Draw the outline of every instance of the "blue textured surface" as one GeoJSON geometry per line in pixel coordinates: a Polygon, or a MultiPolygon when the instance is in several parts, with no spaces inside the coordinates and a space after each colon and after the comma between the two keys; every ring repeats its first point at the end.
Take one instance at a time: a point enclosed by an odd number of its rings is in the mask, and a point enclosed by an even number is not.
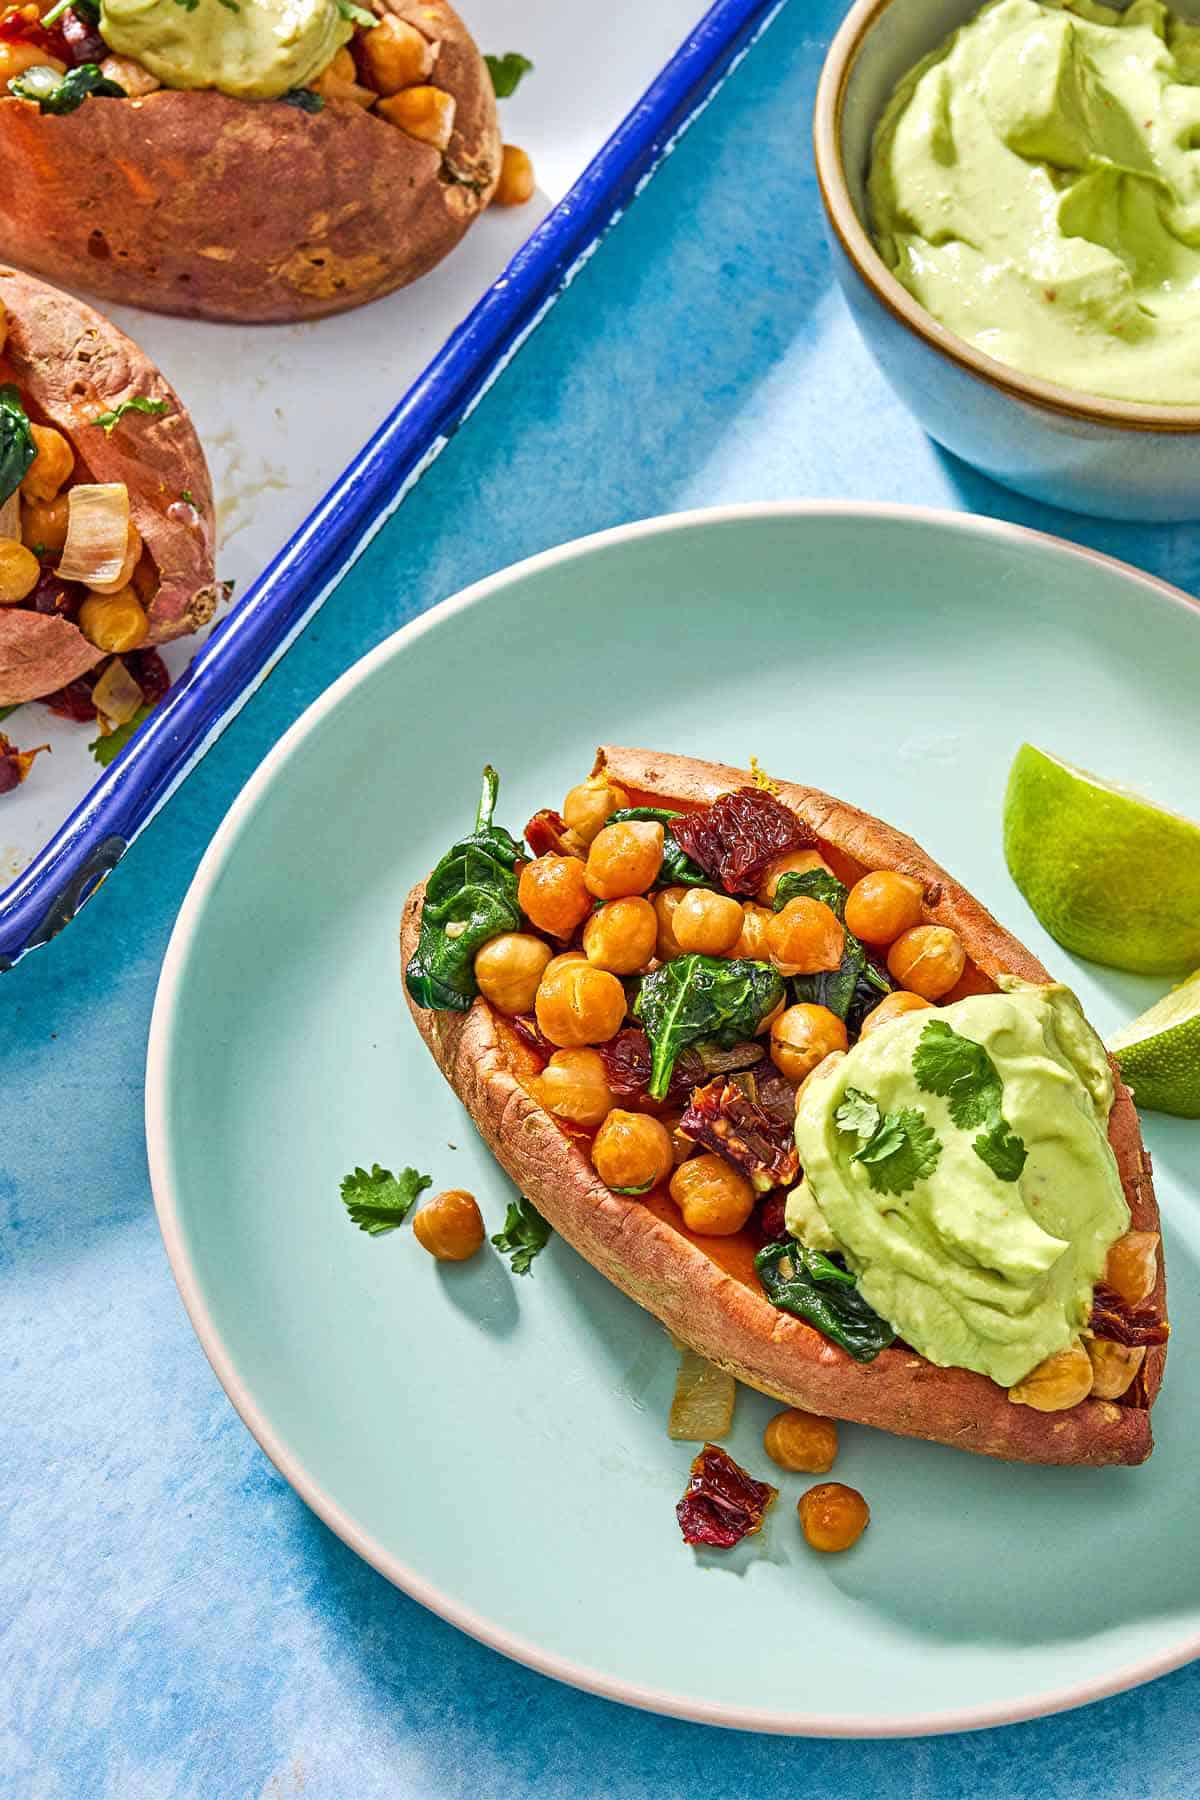
{"type": "Polygon", "coordinates": [[[266,1462],[230,1409],[191,1334],[162,1256],[146,1181],[141,1119],[142,1062],[155,980],[174,914],[208,838],[242,782],[291,720],[355,656],[436,599],[525,553],[626,518],[724,500],[812,494],[949,504],[1020,520],[1102,547],[1195,589],[1200,536],[1192,527],[1106,527],[1020,502],[934,451],[892,401],[831,289],[808,153],[807,124],[819,54],[842,7],[833,0],[797,0],[719,98],[302,640],[68,933],[0,982],[0,1374],[5,1470],[0,1566],[0,1791],[23,1797],[226,1797],[559,1796],[875,1796],[879,1800],[1022,1800],[1026,1796],[1191,1799],[1200,1789],[1199,1670],[1053,1721],[925,1743],[828,1744],[745,1737],[641,1715],[562,1689],[470,1642],[391,1589],[316,1522],[266,1462]]]}

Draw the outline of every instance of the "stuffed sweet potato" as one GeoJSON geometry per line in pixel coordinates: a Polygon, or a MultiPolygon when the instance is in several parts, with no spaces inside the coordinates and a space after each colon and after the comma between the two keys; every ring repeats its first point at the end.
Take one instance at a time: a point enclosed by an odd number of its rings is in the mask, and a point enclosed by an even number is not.
{"type": "Polygon", "coordinates": [[[491,199],[502,165],[494,95],[486,65],[458,15],[442,0],[378,0],[375,12],[329,0],[257,0],[240,8],[209,0],[184,8],[172,0],[104,0],[98,10],[83,0],[39,22],[32,7],[9,13],[9,42],[0,45],[0,155],[11,176],[0,195],[0,244],[23,265],[109,298],[171,313],[236,322],[316,318],[370,301],[425,274],[451,250],[491,199]]]}
{"type": "Polygon", "coordinates": [[[792,1406],[1001,1458],[1047,1464],[1136,1464],[1151,1453],[1150,1411],[1162,1377],[1167,1329],[1156,1198],[1132,1100],[1075,1003],[1032,956],[911,840],[866,814],[800,784],[755,785],[744,771],[682,757],[609,747],[562,810],[534,815],[525,847],[491,824],[490,807],[408,899],[400,931],[409,1005],[422,1037],[499,1161],[555,1228],[594,1265],[703,1357],[792,1406]]]}
{"type": "Polygon", "coordinates": [[[215,526],[208,470],[200,444],[179,397],[133,342],[92,308],[28,275],[0,267],[0,708],[48,697],[70,715],[119,725],[159,697],[166,678],[150,647],[198,629],[211,618],[218,596],[213,567],[215,526]]]}

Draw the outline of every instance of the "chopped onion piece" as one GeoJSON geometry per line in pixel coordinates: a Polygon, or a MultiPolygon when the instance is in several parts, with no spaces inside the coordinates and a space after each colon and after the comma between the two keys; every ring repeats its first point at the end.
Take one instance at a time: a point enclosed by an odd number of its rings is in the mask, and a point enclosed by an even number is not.
{"type": "Polygon", "coordinates": [[[0,540],[10,540],[22,543],[20,513],[20,494],[19,488],[0,504],[0,540]]]}
{"type": "Polygon", "coordinates": [[[129,495],[125,483],[79,484],[68,491],[68,531],[57,573],[62,579],[76,581],[89,587],[114,581],[121,573],[125,561],[129,535],[129,495]]]}
{"type": "Polygon", "coordinates": [[[144,701],[143,691],[119,657],[112,657],[93,687],[91,698],[97,710],[114,726],[124,724],[133,717],[144,701]]]}
{"type": "Polygon", "coordinates": [[[674,1440],[706,1442],[724,1437],[732,1426],[736,1397],[736,1380],[732,1375],[707,1361],[688,1348],[682,1348],[667,1434],[674,1440]]]}

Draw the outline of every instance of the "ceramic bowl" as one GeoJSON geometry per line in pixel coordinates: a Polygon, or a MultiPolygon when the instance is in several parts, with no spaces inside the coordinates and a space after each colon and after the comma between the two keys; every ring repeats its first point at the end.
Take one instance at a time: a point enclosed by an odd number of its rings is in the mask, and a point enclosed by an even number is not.
{"type": "MultiPolygon", "coordinates": [[[[938,323],[904,288],[877,253],[869,233],[866,185],[872,134],[894,86],[917,62],[978,10],[980,0],[857,0],[829,49],[818,88],[814,123],[816,170],[827,217],[835,269],[854,318],[883,372],[929,434],[949,450],[1001,483],[1052,505],[1111,518],[1154,521],[1200,517],[1200,407],[1157,406],[1110,400],[1042,381],[996,361],[938,323]]],[[[1177,10],[1200,13],[1194,0],[1177,10]]]]}

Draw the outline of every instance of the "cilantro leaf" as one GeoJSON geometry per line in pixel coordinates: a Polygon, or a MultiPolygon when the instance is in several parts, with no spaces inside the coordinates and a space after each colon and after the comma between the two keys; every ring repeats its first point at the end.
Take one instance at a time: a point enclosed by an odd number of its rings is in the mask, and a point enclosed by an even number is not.
{"type": "Polygon", "coordinates": [[[377,27],[382,21],[372,13],[353,3],[353,0],[337,0],[337,10],[341,18],[363,29],[371,30],[377,27]]]}
{"type": "Polygon", "coordinates": [[[106,436],[110,436],[112,432],[126,414],[132,412],[156,416],[161,416],[168,413],[170,404],[164,399],[155,400],[139,395],[122,401],[113,409],[100,414],[91,422],[103,428],[106,436]]]}
{"type": "Polygon", "coordinates": [[[868,1139],[873,1136],[880,1123],[880,1114],[878,1104],[872,1097],[853,1087],[848,1087],[841,1103],[835,1113],[835,1123],[840,1130],[868,1139]]]}
{"type": "Polygon", "coordinates": [[[99,736],[88,745],[89,751],[100,766],[106,768],[126,746],[140,725],[149,716],[152,706],[142,704],[130,719],[108,734],[99,736]]]}
{"type": "Polygon", "coordinates": [[[2,721],[12,713],[17,710],[18,703],[7,705],[0,705],[0,721],[2,721]]]}
{"type": "Polygon", "coordinates": [[[1002,1093],[1001,1078],[985,1047],[958,1033],[945,1020],[930,1021],[922,1032],[913,1057],[913,1070],[920,1088],[948,1099],[952,1120],[963,1130],[985,1125],[999,1112],[1002,1093]]]}
{"type": "Polygon", "coordinates": [[[492,1244],[503,1253],[511,1256],[511,1266],[514,1274],[524,1275],[529,1273],[533,1259],[545,1246],[553,1230],[528,1199],[523,1197],[508,1205],[503,1229],[491,1238],[492,1244]]]}
{"type": "Polygon", "coordinates": [[[398,1176],[374,1163],[369,1172],[359,1166],[341,1181],[341,1197],[351,1221],[366,1233],[373,1236],[390,1232],[402,1224],[422,1191],[432,1185],[432,1178],[410,1167],[402,1169],[398,1176]]]}
{"type": "Polygon", "coordinates": [[[318,114],[323,110],[325,102],[322,96],[308,89],[289,89],[280,98],[281,102],[309,114],[318,114]]]}
{"type": "Polygon", "coordinates": [[[530,60],[519,53],[509,52],[502,56],[485,55],[484,60],[488,68],[495,94],[498,99],[510,97],[516,90],[524,76],[532,71],[534,66],[530,60]]]}
{"type": "Polygon", "coordinates": [[[1017,1135],[1003,1118],[998,1116],[988,1130],[975,1138],[973,1144],[974,1151],[999,1179],[1008,1182],[1016,1182],[1022,1173],[1027,1156],[1027,1149],[1021,1137],[1017,1135]]]}

